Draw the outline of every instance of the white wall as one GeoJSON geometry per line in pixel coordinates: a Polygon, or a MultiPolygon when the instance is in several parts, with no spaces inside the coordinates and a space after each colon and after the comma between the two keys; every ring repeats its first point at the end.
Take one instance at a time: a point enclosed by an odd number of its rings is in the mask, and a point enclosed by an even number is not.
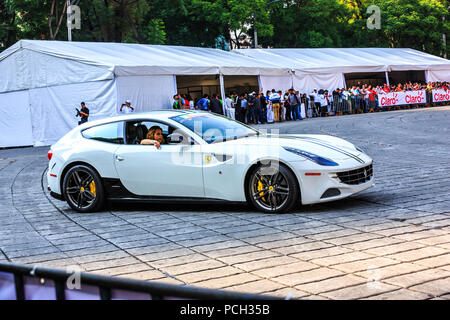
{"type": "Polygon", "coordinates": [[[29,98],[28,90],[18,91],[0,94],[0,108],[2,111],[0,118],[0,147],[8,147],[33,145],[32,129],[29,98]]]}
{"type": "Polygon", "coordinates": [[[344,77],[342,73],[330,74],[308,74],[296,73],[293,79],[294,87],[297,90],[302,93],[309,93],[313,91],[313,89],[324,89],[333,90],[337,88],[343,88],[345,84],[344,83],[344,77]]]}
{"type": "Polygon", "coordinates": [[[114,80],[90,82],[34,89],[29,90],[31,110],[33,141],[35,146],[50,145],[54,143],[72,129],[77,126],[80,118],[75,116],[76,114],[75,108],[81,108],[80,104],[83,100],[90,112],[89,121],[117,115],[115,111],[117,98],[115,84],[114,80]]]}
{"type": "Polygon", "coordinates": [[[275,89],[276,91],[280,90],[284,92],[289,89],[292,88],[292,77],[291,75],[283,76],[263,76],[261,75],[259,79],[260,83],[260,90],[263,89],[264,93],[264,94],[269,90],[275,89]]]}
{"type": "Polygon", "coordinates": [[[173,75],[166,76],[138,76],[116,77],[117,92],[117,105],[116,109],[118,113],[122,104],[127,100],[131,100],[131,105],[135,108],[135,112],[139,112],[172,108],[173,95],[176,93],[176,89],[173,75]]]}
{"type": "Polygon", "coordinates": [[[437,82],[450,81],[450,70],[442,70],[440,71],[427,71],[427,81],[430,82],[437,82]]]}

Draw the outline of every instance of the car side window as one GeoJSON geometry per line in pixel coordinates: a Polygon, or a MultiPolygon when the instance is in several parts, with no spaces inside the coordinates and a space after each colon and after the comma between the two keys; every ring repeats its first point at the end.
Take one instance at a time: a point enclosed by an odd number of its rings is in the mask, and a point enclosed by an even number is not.
{"type": "Polygon", "coordinates": [[[162,129],[165,140],[169,134],[174,130],[174,128],[160,122],[152,121],[146,120],[148,121],[131,121],[127,122],[126,127],[126,144],[135,144],[139,145],[142,140],[146,139],[149,129],[154,126],[158,126],[162,129]]]}
{"type": "Polygon", "coordinates": [[[82,134],[85,138],[99,141],[116,144],[124,144],[123,122],[114,122],[111,123],[95,126],[82,131],[82,134]]]}

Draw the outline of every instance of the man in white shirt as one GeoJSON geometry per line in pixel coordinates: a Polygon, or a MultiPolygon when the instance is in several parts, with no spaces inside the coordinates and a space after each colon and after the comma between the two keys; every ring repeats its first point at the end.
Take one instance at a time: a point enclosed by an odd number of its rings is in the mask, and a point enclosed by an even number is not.
{"type": "Polygon", "coordinates": [[[317,93],[317,89],[314,89],[312,93],[311,92],[310,97],[312,97],[314,102],[315,108],[313,111],[313,117],[317,116],[320,114],[321,102],[321,98],[318,92],[317,93]]]}
{"type": "Polygon", "coordinates": [[[134,108],[131,105],[131,104],[130,100],[126,100],[126,102],[125,103],[121,105],[120,112],[121,113],[126,114],[134,112],[134,108]]]}
{"type": "Polygon", "coordinates": [[[231,99],[229,95],[227,95],[224,102],[225,104],[226,112],[226,116],[229,118],[234,120],[234,113],[232,109],[233,100],[231,99]]]}

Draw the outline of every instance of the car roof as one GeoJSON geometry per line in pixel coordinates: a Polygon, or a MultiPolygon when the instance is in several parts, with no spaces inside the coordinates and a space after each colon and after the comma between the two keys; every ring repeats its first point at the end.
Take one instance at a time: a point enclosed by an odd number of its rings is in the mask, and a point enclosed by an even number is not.
{"type": "Polygon", "coordinates": [[[108,117],[98,120],[88,122],[79,127],[81,129],[87,128],[98,125],[118,121],[136,120],[150,118],[157,120],[164,120],[168,118],[185,114],[196,113],[201,113],[210,114],[209,112],[193,110],[154,110],[156,111],[140,112],[136,112],[124,115],[108,117]]]}

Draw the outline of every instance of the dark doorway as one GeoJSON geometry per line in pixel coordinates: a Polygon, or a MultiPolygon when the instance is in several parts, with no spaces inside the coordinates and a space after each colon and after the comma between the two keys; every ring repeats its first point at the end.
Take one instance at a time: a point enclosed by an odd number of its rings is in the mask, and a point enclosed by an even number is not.
{"type": "Polygon", "coordinates": [[[186,94],[192,97],[193,100],[196,101],[200,99],[204,94],[208,94],[210,97],[214,94],[220,95],[220,84],[219,75],[190,75],[188,76],[176,76],[177,87],[178,93],[182,94],[186,94]]]}
{"type": "Polygon", "coordinates": [[[371,85],[374,86],[382,85],[387,82],[386,81],[386,77],[384,72],[374,72],[370,73],[353,73],[345,74],[345,78],[346,84],[348,88],[355,86],[361,86],[365,84],[371,85]]]}
{"type": "Polygon", "coordinates": [[[417,82],[421,83],[425,83],[425,71],[394,71],[388,73],[389,77],[390,84],[392,85],[396,85],[399,83],[405,83],[410,82],[414,83],[417,82]]]}
{"type": "Polygon", "coordinates": [[[259,93],[259,85],[258,76],[224,76],[224,80],[225,94],[229,94],[235,91],[237,94],[244,93],[249,93],[253,92],[259,93]]]}

